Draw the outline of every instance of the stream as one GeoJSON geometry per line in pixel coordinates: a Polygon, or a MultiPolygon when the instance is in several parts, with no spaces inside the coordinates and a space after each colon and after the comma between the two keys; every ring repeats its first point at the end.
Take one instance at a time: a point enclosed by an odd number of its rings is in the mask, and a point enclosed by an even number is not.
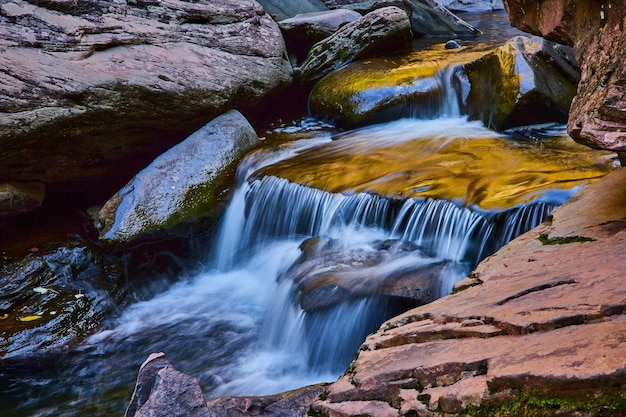
{"type": "MultiPolygon", "coordinates": [[[[449,144],[482,144],[487,139],[515,155],[555,162],[574,145],[564,132],[564,126],[541,126],[532,131],[535,140],[518,141],[511,135],[495,133],[459,114],[446,114],[433,120],[405,119],[341,133],[327,124],[304,117],[269,128],[265,139],[289,137],[248,155],[239,166],[236,184],[214,241],[203,250],[204,256],[180,280],[149,299],[132,304],[72,352],[34,356],[12,361],[6,374],[19,376],[3,383],[2,416],[89,416],[122,415],[131,395],[138,368],[151,352],[164,352],[175,368],[198,378],[207,399],[228,395],[268,395],[319,382],[332,382],[345,371],[366,335],[379,327],[382,322],[414,306],[445,295],[483,259],[514,238],[544,221],[553,208],[565,202],[584,182],[545,183],[539,188],[529,168],[524,181],[507,183],[522,202],[503,207],[495,205],[481,206],[480,195],[469,201],[457,196],[418,195],[428,187],[412,189],[417,195],[409,197],[370,192],[378,184],[403,173],[424,171],[428,159],[444,155],[449,144]],[[393,147],[398,155],[383,158],[394,172],[379,177],[348,183],[349,174],[373,162],[360,162],[357,156],[379,150],[382,154],[393,147]],[[321,173],[309,181],[287,179],[290,165],[321,173]],[[342,161],[349,161],[345,172],[333,170],[342,161]],[[330,173],[333,187],[320,186],[330,173]],[[414,152],[411,164],[403,159],[408,150],[414,152]]],[[[478,175],[489,187],[510,172],[519,173],[518,165],[493,167],[493,159],[471,157],[484,163],[472,167],[471,175],[478,175]]],[[[449,170],[435,171],[450,190],[468,187],[449,170]]]]}

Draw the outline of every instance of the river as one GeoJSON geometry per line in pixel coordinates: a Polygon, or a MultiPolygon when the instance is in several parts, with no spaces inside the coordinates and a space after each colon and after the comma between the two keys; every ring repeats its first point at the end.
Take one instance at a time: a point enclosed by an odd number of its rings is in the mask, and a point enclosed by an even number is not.
{"type": "MultiPolygon", "coordinates": [[[[228,395],[268,395],[319,382],[332,382],[345,371],[363,339],[386,319],[420,303],[420,299],[440,297],[450,292],[454,283],[466,276],[481,260],[514,237],[542,222],[552,209],[574,194],[578,186],[530,188],[524,192],[533,198],[506,208],[481,207],[478,201],[463,205],[459,200],[428,197],[396,198],[351,188],[330,191],[271,175],[286,163],[310,167],[321,154],[324,158],[316,164],[353,159],[355,153],[387,148],[392,137],[394,146],[409,144],[418,156],[425,145],[432,156],[451,143],[477,143],[485,138],[507,147],[514,142],[514,152],[533,157],[539,149],[543,159],[558,159],[569,145],[562,126],[538,127],[542,140],[515,142],[508,136],[490,131],[477,122],[469,122],[462,114],[447,114],[433,120],[406,119],[341,133],[331,126],[305,117],[283,124],[277,123],[266,131],[268,143],[280,136],[281,140],[246,157],[239,167],[236,185],[214,241],[201,250],[204,254],[178,281],[152,297],[133,304],[105,323],[104,328],[71,352],[28,357],[12,362],[9,374],[19,376],[3,393],[3,416],[89,416],[122,415],[131,393],[140,363],[152,352],[165,352],[174,367],[199,379],[207,399],[228,395]],[[419,296],[407,297],[398,289],[414,276],[424,281],[414,289],[419,296]]],[[[447,172],[444,183],[461,183],[447,172]]],[[[476,165],[475,172],[489,171],[487,166],[476,165]]],[[[323,173],[336,172],[326,166],[323,173]]],[[[501,174],[507,167],[496,167],[501,174]]]]}

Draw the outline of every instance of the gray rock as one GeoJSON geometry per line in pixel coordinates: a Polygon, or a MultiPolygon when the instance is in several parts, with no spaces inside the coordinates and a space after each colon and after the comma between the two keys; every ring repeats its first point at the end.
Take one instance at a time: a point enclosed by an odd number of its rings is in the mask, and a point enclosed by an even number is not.
{"type": "Polygon", "coordinates": [[[383,7],[391,6],[395,6],[405,10],[411,21],[411,27],[414,37],[447,36],[460,36],[475,35],[481,32],[462,20],[447,9],[436,0],[367,0],[363,1],[355,0],[327,0],[326,3],[330,8],[349,8],[364,14],[383,7]]]}
{"type": "Polygon", "coordinates": [[[409,19],[404,11],[396,7],[386,7],[369,13],[358,20],[348,24],[331,36],[313,46],[301,68],[300,76],[302,80],[309,81],[318,79],[354,60],[384,55],[388,55],[398,51],[410,49],[412,39],[409,19]]]}
{"type": "Polygon", "coordinates": [[[249,150],[259,143],[259,139],[247,120],[237,111],[233,110],[219,116],[189,137],[154,160],[150,165],[140,172],[105,204],[98,215],[102,227],[100,238],[105,241],[113,243],[126,243],[139,237],[174,231],[188,224],[200,222],[205,219],[210,220],[230,169],[249,150]]]}
{"type": "Polygon", "coordinates": [[[255,0],[203,0],[190,2],[173,0],[128,3],[112,0],[92,2],[15,0],[0,3],[0,145],[0,181],[36,181],[82,193],[101,185],[122,184],[158,155],[225,110],[251,105],[270,92],[291,82],[291,67],[285,56],[285,47],[279,27],[255,0]]]}
{"type": "Polygon", "coordinates": [[[163,353],[152,353],[141,366],[134,391],[124,417],[206,417],[210,416],[202,391],[196,379],[180,372],[173,368],[163,353]]]}

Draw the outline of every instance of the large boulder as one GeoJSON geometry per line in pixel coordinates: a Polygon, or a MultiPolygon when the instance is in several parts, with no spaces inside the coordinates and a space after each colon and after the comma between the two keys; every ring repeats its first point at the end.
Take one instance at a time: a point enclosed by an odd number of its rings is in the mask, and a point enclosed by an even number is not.
{"type": "Polygon", "coordinates": [[[318,79],[350,62],[355,60],[390,54],[411,48],[411,42],[412,38],[408,16],[404,11],[396,7],[386,7],[367,14],[357,21],[347,24],[331,36],[314,45],[301,67],[300,78],[305,81],[310,81],[318,79]]]}
{"type": "Polygon", "coordinates": [[[466,65],[464,71],[470,87],[462,89],[468,93],[461,98],[470,119],[482,120],[485,125],[494,129],[500,130],[523,125],[551,122],[566,122],[569,108],[575,92],[579,74],[577,69],[562,54],[564,47],[555,48],[552,43],[538,37],[530,38],[518,36],[479,60],[466,65]]]}
{"type": "Polygon", "coordinates": [[[286,19],[279,22],[279,26],[284,35],[285,40],[288,52],[298,60],[304,59],[312,46],[316,43],[333,34],[345,24],[352,22],[361,18],[361,15],[355,11],[343,9],[325,11],[299,14],[291,18],[286,19]]]}
{"type": "Polygon", "coordinates": [[[140,172],[108,201],[98,214],[101,230],[100,237],[103,241],[121,244],[143,237],[176,231],[187,225],[195,228],[203,226],[203,220],[212,221],[216,216],[216,204],[235,165],[244,154],[259,143],[259,138],[246,119],[237,110],[232,110],[216,118],[192,135],[157,158],[147,167],[140,172]]]}
{"type": "Polygon", "coordinates": [[[112,192],[156,156],[225,110],[253,104],[266,94],[291,82],[291,67],[285,56],[285,46],[278,26],[256,1],[204,0],[191,2],[174,0],[121,2],[112,0],[92,2],[15,0],[2,2],[0,11],[0,181],[43,182],[50,188],[69,187],[78,193],[97,190],[95,183],[112,192]]]}
{"type": "Polygon", "coordinates": [[[512,24],[525,31],[574,47],[582,71],[581,80],[570,110],[568,124],[568,131],[576,141],[592,147],[624,152],[626,148],[626,81],[626,59],[621,51],[626,49],[626,29],[623,23],[626,16],[626,4],[623,0],[608,3],[591,0],[576,1],[570,0],[530,1],[504,0],[512,24]]]}

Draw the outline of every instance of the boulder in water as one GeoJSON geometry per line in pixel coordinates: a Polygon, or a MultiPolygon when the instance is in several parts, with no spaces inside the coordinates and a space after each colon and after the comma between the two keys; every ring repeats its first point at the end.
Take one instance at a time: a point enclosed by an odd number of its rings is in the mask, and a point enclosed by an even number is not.
{"type": "Polygon", "coordinates": [[[412,36],[408,17],[405,12],[396,7],[386,7],[367,14],[357,21],[347,24],[334,34],[313,46],[301,68],[300,76],[303,81],[309,81],[316,80],[354,60],[393,54],[391,53],[410,49],[412,36]]]}
{"type": "Polygon", "coordinates": [[[566,123],[571,102],[575,94],[579,73],[564,56],[558,51],[563,51],[564,46],[556,49],[552,43],[537,37],[531,38],[519,36],[510,40],[505,44],[482,58],[465,66],[464,72],[470,87],[462,89],[467,92],[461,99],[470,119],[482,120],[485,125],[496,130],[503,130],[512,127],[550,122],[566,123]]]}
{"type": "Polygon", "coordinates": [[[366,0],[362,1],[346,0],[329,0],[325,2],[332,8],[339,7],[352,9],[362,14],[366,14],[372,11],[383,7],[394,6],[403,9],[409,17],[411,22],[411,28],[414,37],[451,36],[474,36],[481,32],[452,13],[436,0],[366,0]]]}
{"type": "Polygon", "coordinates": [[[259,143],[259,139],[247,120],[238,111],[232,110],[216,118],[189,137],[154,160],[150,165],[140,172],[125,186],[110,198],[97,215],[101,226],[100,238],[106,242],[120,244],[127,243],[137,238],[175,232],[187,226],[197,228],[204,226],[203,222],[211,222],[216,215],[217,203],[228,178],[235,165],[244,154],[259,143]]]}
{"type": "Polygon", "coordinates": [[[485,51],[466,48],[447,51],[442,45],[437,45],[429,49],[394,58],[375,58],[350,64],[326,76],[316,83],[309,96],[309,110],[312,116],[340,127],[348,129],[407,117],[434,118],[443,115],[454,116],[459,112],[456,94],[452,89],[447,68],[474,60],[484,55],[485,51]]]}

